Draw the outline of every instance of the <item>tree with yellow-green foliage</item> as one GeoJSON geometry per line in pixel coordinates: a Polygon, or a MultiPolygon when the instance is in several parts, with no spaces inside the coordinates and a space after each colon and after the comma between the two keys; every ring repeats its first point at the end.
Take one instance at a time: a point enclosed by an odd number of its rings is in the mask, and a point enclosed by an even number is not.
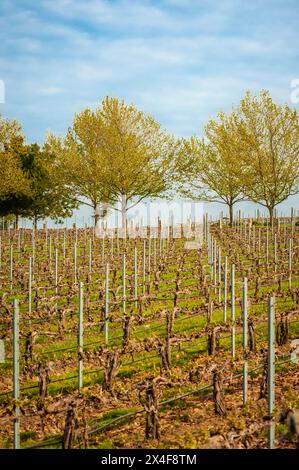
{"type": "Polygon", "coordinates": [[[57,220],[71,215],[76,204],[74,198],[70,196],[59,176],[55,159],[55,155],[40,147],[36,144],[26,145],[20,124],[0,117],[0,215],[5,216],[15,215],[15,227],[18,228],[18,222],[20,216],[32,219],[35,225],[39,219],[49,217],[57,220]]]}
{"type": "Polygon", "coordinates": [[[106,97],[96,110],[87,109],[75,116],[72,128],[64,139],[58,138],[53,135],[49,136],[48,143],[52,149],[58,155],[63,176],[77,196],[87,198],[96,212],[99,205],[103,203],[114,205],[119,202],[121,206],[120,211],[122,215],[122,225],[126,228],[127,211],[145,198],[160,196],[170,187],[169,173],[172,159],[176,146],[175,140],[166,134],[157,121],[151,116],[139,110],[132,104],[127,104],[122,100],[106,97]]]}
{"type": "Polygon", "coordinates": [[[57,221],[61,220],[72,215],[73,209],[77,207],[78,205],[61,180],[57,171],[57,167],[55,154],[49,152],[45,145],[43,149],[37,144],[31,144],[26,146],[20,156],[21,163],[23,172],[25,173],[30,183],[31,193],[27,200],[28,204],[26,209],[22,211],[22,215],[33,220],[36,227],[38,220],[44,219],[48,217],[57,221]]]}
{"type": "Polygon", "coordinates": [[[242,150],[240,155],[242,163],[242,169],[240,181],[244,194],[253,201],[262,205],[268,209],[271,224],[273,220],[274,208],[291,195],[298,193],[299,189],[299,130],[298,111],[287,106],[274,103],[268,91],[262,91],[259,97],[252,96],[249,91],[239,105],[239,122],[240,140],[242,144],[242,150]]]}
{"type": "Polygon", "coordinates": [[[0,114],[0,197],[14,190],[20,196],[30,194],[30,185],[28,180],[22,170],[21,163],[19,159],[19,155],[23,148],[25,139],[20,125],[17,121],[5,119],[0,114]]]}
{"type": "Polygon", "coordinates": [[[73,126],[68,132],[65,138],[58,137],[52,134],[49,135],[46,144],[48,151],[55,154],[57,162],[57,171],[69,192],[78,203],[87,205],[93,208],[95,216],[95,225],[100,221],[100,214],[104,212],[107,204],[114,204],[116,200],[103,184],[103,180],[104,164],[101,152],[97,152],[97,146],[91,136],[94,119],[90,110],[85,110],[82,114],[75,115],[73,126]]]}
{"type": "Polygon", "coordinates": [[[234,204],[244,199],[242,188],[240,181],[240,174],[242,167],[240,159],[240,142],[238,118],[237,114],[233,111],[230,115],[220,112],[217,119],[211,119],[205,127],[204,138],[193,137],[189,140],[185,140],[181,141],[181,150],[176,161],[176,177],[178,190],[184,196],[193,199],[218,202],[227,205],[229,209],[230,224],[233,220],[233,210],[234,204]]]}

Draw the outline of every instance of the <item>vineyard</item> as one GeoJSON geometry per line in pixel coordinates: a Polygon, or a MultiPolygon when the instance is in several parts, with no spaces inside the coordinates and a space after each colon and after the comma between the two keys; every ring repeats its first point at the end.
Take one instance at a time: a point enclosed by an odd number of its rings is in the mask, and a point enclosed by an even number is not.
{"type": "Polygon", "coordinates": [[[267,218],[237,218],[231,227],[224,219],[214,221],[204,217],[203,226],[145,228],[134,231],[129,238],[121,238],[117,230],[106,230],[99,239],[95,237],[94,228],[1,230],[0,265],[0,347],[0,448],[252,448],[294,448],[297,444],[295,409],[299,407],[299,374],[297,353],[299,333],[299,226],[292,212],[292,217],[279,217],[270,224],[267,218]]]}

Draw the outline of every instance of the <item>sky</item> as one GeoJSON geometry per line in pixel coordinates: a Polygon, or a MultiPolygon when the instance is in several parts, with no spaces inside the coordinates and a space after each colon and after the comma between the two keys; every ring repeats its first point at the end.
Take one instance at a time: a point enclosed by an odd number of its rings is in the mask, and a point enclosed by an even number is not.
{"type": "Polygon", "coordinates": [[[0,0],[0,79],[5,86],[5,102],[0,104],[0,113],[5,117],[14,118],[20,121],[29,142],[43,143],[48,131],[63,135],[72,122],[74,114],[87,107],[94,107],[107,95],[124,98],[126,102],[133,102],[141,109],[154,115],[168,131],[178,136],[202,135],[205,123],[220,110],[228,111],[239,102],[247,89],[257,92],[267,88],[276,101],[296,106],[291,100],[294,80],[299,79],[299,13],[297,0],[253,0],[249,2],[242,0],[138,0],[0,0]]]}

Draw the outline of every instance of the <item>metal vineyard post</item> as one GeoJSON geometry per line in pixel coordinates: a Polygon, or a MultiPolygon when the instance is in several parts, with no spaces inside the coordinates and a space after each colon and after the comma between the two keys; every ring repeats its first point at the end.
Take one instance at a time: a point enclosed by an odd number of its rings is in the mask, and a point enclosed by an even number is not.
{"type": "Polygon", "coordinates": [[[109,305],[109,265],[107,262],[106,266],[105,293],[105,316],[104,325],[105,343],[107,347],[109,341],[108,330],[108,325],[109,305]]]}
{"type": "Polygon", "coordinates": [[[235,358],[235,266],[236,265],[232,264],[231,269],[231,311],[232,331],[232,345],[231,343],[232,351],[232,357],[235,358]]]}
{"type": "Polygon", "coordinates": [[[19,450],[20,446],[20,408],[19,404],[20,396],[19,373],[19,366],[20,368],[19,359],[20,361],[19,354],[19,303],[18,299],[14,299],[13,306],[14,313],[13,314],[13,395],[15,407],[14,428],[14,448],[19,450]]]}
{"type": "Polygon", "coordinates": [[[244,357],[243,372],[243,404],[246,404],[248,396],[248,364],[246,356],[247,352],[248,338],[248,313],[247,302],[248,286],[248,282],[247,278],[244,278],[243,287],[242,307],[243,319],[243,353],[244,357]]]}
{"type": "Polygon", "coordinates": [[[84,283],[80,282],[79,287],[79,320],[78,341],[78,387],[79,393],[83,385],[83,337],[84,329],[83,308],[83,284],[84,283]]]}
{"type": "MultiPolygon", "coordinates": [[[[275,406],[275,316],[274,301],[274,297],[270,297],[268,301],[268,415],[271,419],[275,406]]],[[[275,447],[275,423],[271,422],[269,429],[269,448],[272,449],[275,447]]]]}

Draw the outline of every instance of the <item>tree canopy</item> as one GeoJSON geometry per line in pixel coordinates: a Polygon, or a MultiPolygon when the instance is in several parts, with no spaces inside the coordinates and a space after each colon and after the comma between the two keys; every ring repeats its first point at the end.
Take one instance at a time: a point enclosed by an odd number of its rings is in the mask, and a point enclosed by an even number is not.
{"type": "Polygon", "coordinates": [[[19,155],[24,145],[25,138],[22,132],[21,126],[17,121],[5,119],[0,114],[0,197],[10,192],[15,192],[20,198],[23,194],[26,196],[30,194],[30,186],[28,180],[22,170],[21,163],[19,155]]]}
{"type": "Polygon", "coordinates": [[[231,224],[233,220],[233,205],[237,202],[243,200],[244,196],[239,178],[241,169],[240,152],[240,145],[237,114],[235,112],[229,115],[222,112],[218,114],[218,119],[211,119],[206,126],[203,138],[193,137],[189,140],[183,140],[182,143],[181,151],[177,160],[176,168],[179,192],[184,196],[194,199],[219,202],[228,205],[231,224]]]}
{"type": "Polygon", "coordinates": [[[122,100],[106,97],[100,106],[94,111],[87,109],[76,115],[72,127],[64,139],[58,138],[53,135],[49,136],[48,142],[52,149],[59,156],[62,170],[70,187],[79,196],[83,196],[90,200],[94,208],[100,203],[121,204],[121,212],[124,227],[126,222],[126,212],[144,198],[160,196],[170,187],[169,173],[171,166],[172,156],[176,147],[175,139],[166,134],[157,121],[151,116],[139,110],[133,105],[128,105],[122,100]]]}
{"type": "Polygon", "coordinates": [[[38,219],[43,219],[47,217],[57,219],[72,215],[72,210],[76,205],[74,198],[70,198],[63,185],[59,177],[55,157],[46,147],[42,149],[36,144],[26,145],[24,137],[22,133],[21,126],[15,121],[11,121],[0,118],[0,155],[1,161],[0,174],[1,178],[0,189],[0,214],[6,216],[14,213],[16,220],[16,225],[18,225],[19,216],[30,218],[36,223],[38,219]]]}
{"type": "Polygon", "coordinates": [[[266,207],[269,211],[271,221],[272,221],[274,208],[289,197],[299,191],[299,126],[298,113],[296,109],[292,109],[287,105],[283,106],[273,102],[268,91],[263,90],[259,97],[253,96],[248,92],[240,104],[240,130],[242,146],[242,152],[241,157],[242,167],[240,183],[243,191],[249,199],[266,207]]]}
{"type": "Polygon", "coordinates": [[[261,204],[268,209],[271,222],[275,207],[289,197],[299,191],[299,133],[298,112],[288,106],[274,103],[268,91],[262,91],[259,96],[253,96],[248,92],[238,105],[229,113],[220,112],[215,119],[210,119],[204,129],[203,137],[194,136],[189,139],[175,138],[164,130],[154,117],[140,110],[134,105],[112,97],[107,97],[93,110],[88,108],[75,115],[72,125],[63,138],[50,133],[43,147],[36,144],[26,144],[21,126],[17,121],[0,118],[0,211],[2,215],[14,214],[17,220],[20,215],[37,221],[46,217],[61,219],[71,215],[74,208],[83,203],[93,207],[97,228],[101,217],[109,207],[122,212],[122,227],[126,228],[127,211],[146,198],[164,197],[174,191],[191,199],[219,202],[228,205],[231,224],[233,220],[234,204],[245,199],[261,204]]]}
{"type": "Polygon", "coordinates": [[[272,222],[274,207],[290,196],[297,193],[299,189],[299,135],[298,112],[287,105],[282,106],[273,102],[268,91],[262,91],[259,96],[252,96],[248,91],[237,107],[230,113],[219,112],[217,120],[211,119],[205,127],[203,138],[193,137],[189,140],[182,140],[181,150],[176,165],[176,173],[177,187],[180,193],[191,198],[224,203],[228,205],[231,224],[233,220],[233,207],[236,202],[247,199],[265,206],[269,211],[270,218],[272,222]]]}

